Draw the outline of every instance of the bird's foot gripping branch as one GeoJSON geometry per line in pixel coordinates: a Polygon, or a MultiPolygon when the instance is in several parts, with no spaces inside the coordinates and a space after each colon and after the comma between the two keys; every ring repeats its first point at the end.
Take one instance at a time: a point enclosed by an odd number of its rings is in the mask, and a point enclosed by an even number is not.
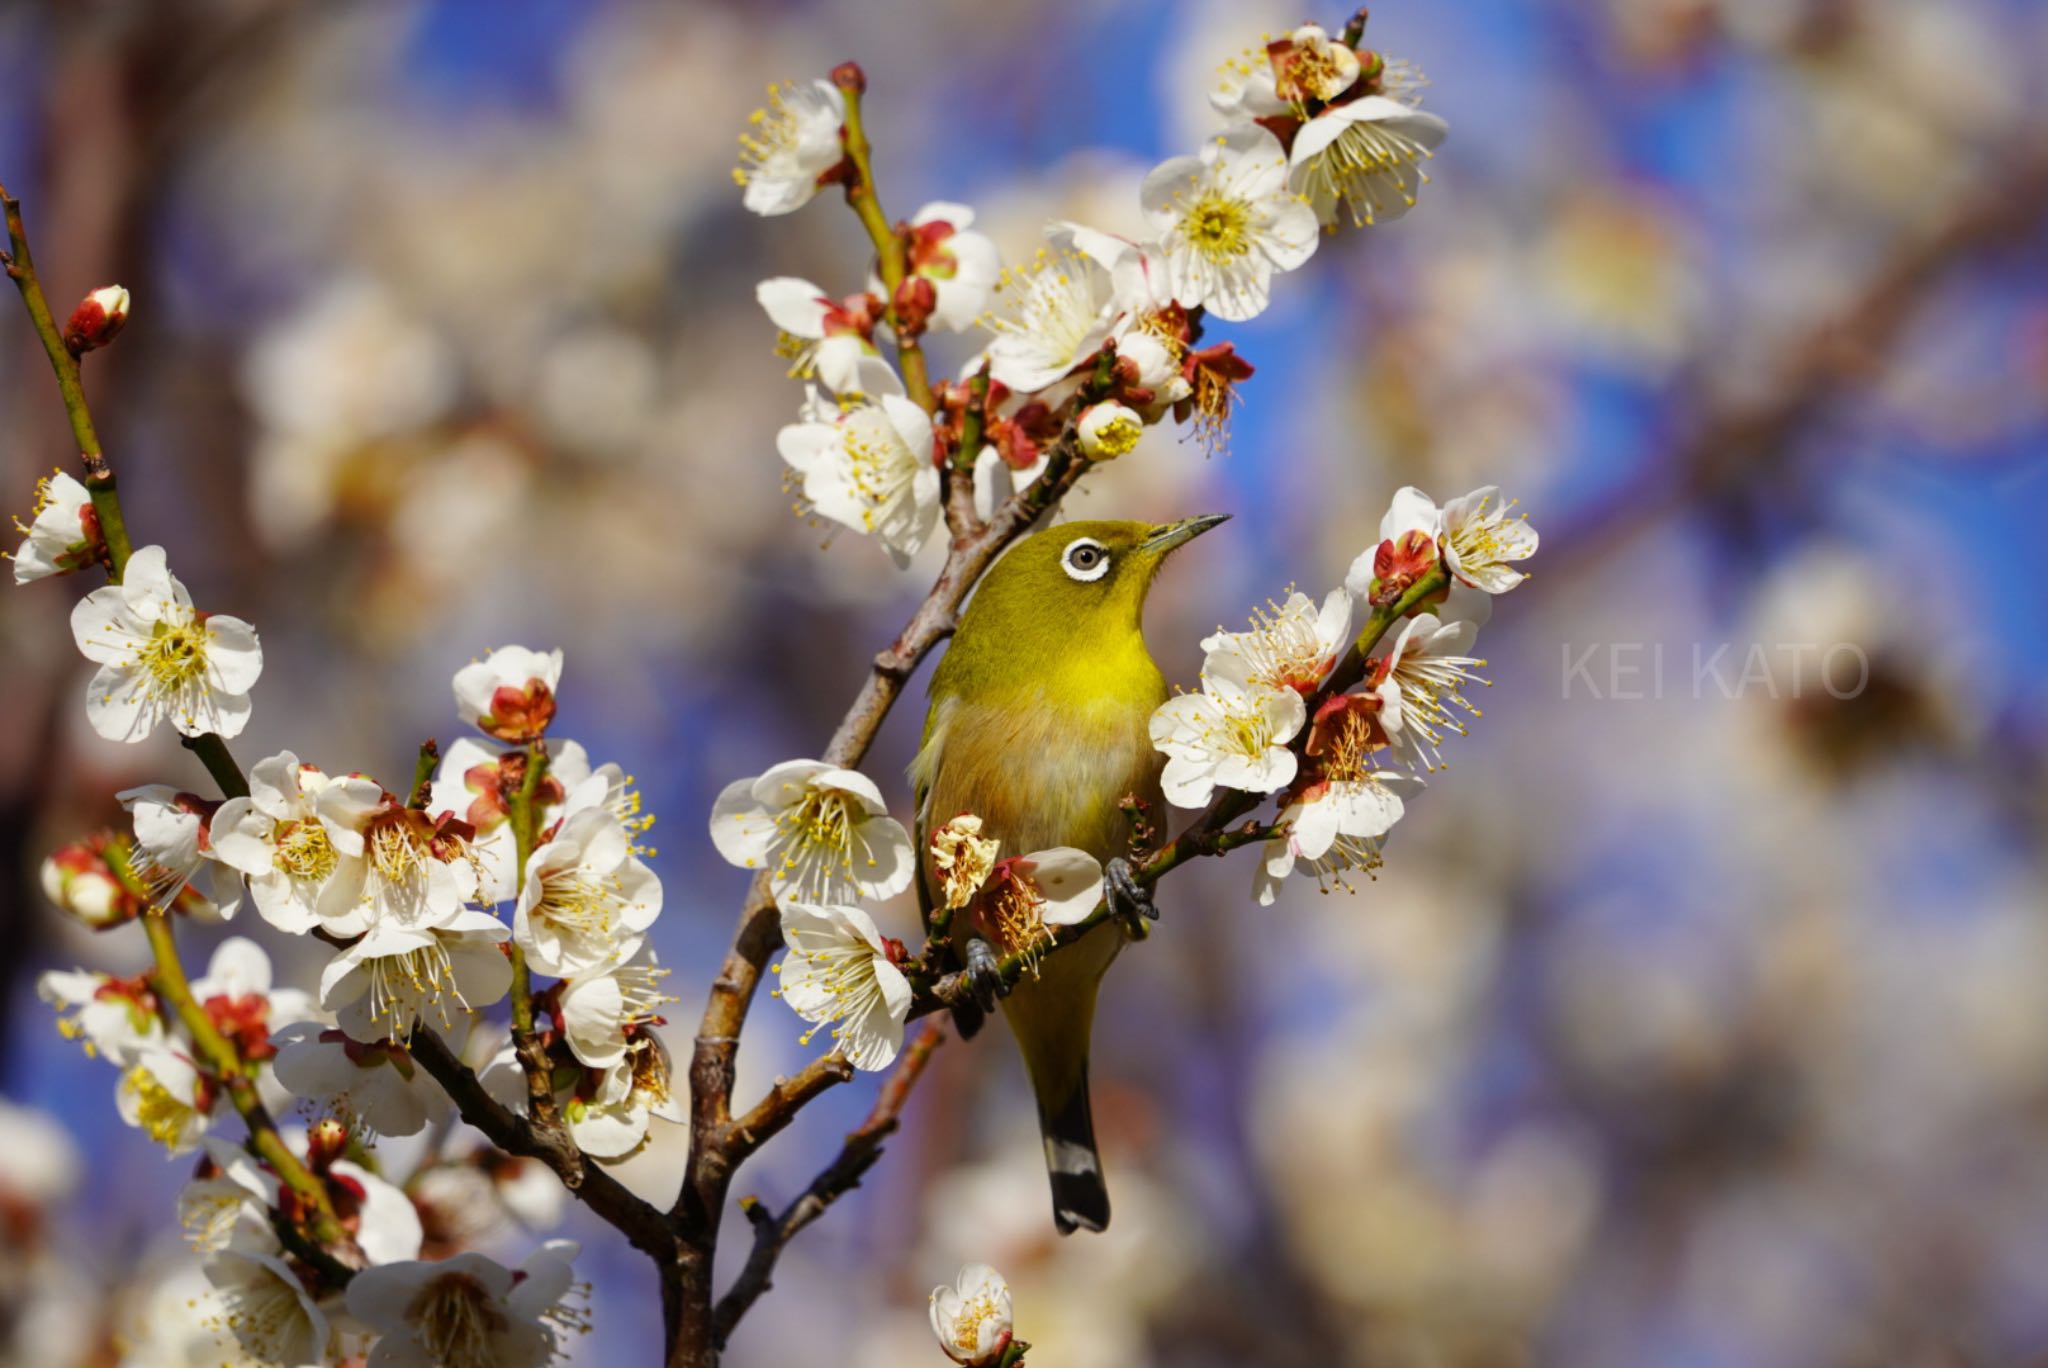
{"type": "MultiPolygon", "coordinates": [[[[934,202],[901,219],[883,209],[858,66],[777,90],[742,141],[745,206],[773,217],[836,190],[868,242],[833,288],[777,277],[757,293],[804,398],[776,443],[803,516],[873,538],[900,567],[942,535],[945,557],[920,606],[879,654],[819,758],[790,760],[726,787],[709,817],[717,851],[758,874],[708,994],[687,1062],[673,1061],[656,1030],[671,999],[649,945],[662,900],[631,781],[553,730],[561,654],[503,647],[454,674],[457,712],[479,737],[424,747],[401,788],[284,750],[243,769],[229,749],[248,721],[264,650],[249,622],[195,605],[161,545],[132,546],[111,460],[95,431],[80,364],[139,306],[117,287],[96,291],[60,325],[45,296],[12,198],[5,262],[54,371],[80,468],[47,480],[15,558],[15,580],[97,577],[71,619],[79,650],[98,667],[84,705],[96,732],[129,743],[171,726],[206,773],[121,793],[134,829],[82,838],[50,856],[44,882],[60,908],[99,930],[139,924],[154,962],[144,976],[53,972],[40,985],[67,1031],[115,1066],[122,1119],[197,1166],[180,1208],[213,1290],[192,1311],[225,1356],[269,1363],[372,1361],[529,1365],[552,1360],[589,1321],[569,1242],[545,1241],[514,1268],[464,1249],[447,1193],[504,1192],[543,1169],[654,1262],[671,1365],[709,1365],[772,1280],[781,1252],[874,1165],[946,1030],[942,1007],[970,1019],[1005,996],[1014,1020],[1090,985],[1150,920],[1157,881],[1193,859],[1258,845],[1251,896],[1264,903],[1296,872],[1336,885],[1378,864],[1390,828],[1467,715],[1473,640],[1490,596],[1514,587],[1537,538],[1486,489],[1442,507],[1403,489],[1344,583],[1318,603],[1296,593],[1241,632],[1212,636],[1196,689],[1170,696],[1134,625],[1160,561],[1218,522],[1056,522],[1062,499],[1100,463],[1190,457],[1137,450],[1147,432],[1176,423],[1217,451],[1252,366],[1218,330],[1261,313],[1276,280],[1307,266],[1327,234],[1382,222],[1413,208],[1446,125],[1420,108],[1412,69],[1365,46],[1363,12],[1335,32],[1307,25],[1227,66],[1216,137],[1131,186],[1148,228],[1138,239],[1051,222],[1043,250],[1008,270],[966,206],[934,202]],[[733,1194],[743,1164],[828,1089],[885,1071],[870,1117],[785,1206],[733,1194]],[[759,984],[771,966],[817,1057],[748,1108],[734,1106],[734,1060],[759,984]],[[315,938],[330,958],[311,992],[279,983],[254,940],[230,938],[196,980],[180,961],[180,922],[231,917],[242,905],[272,935],[315,938]],[[857,768],[913,670],[949,634],[910,794],[889,794],[857,768]],[[688,1143],[680,1190],[659,1206],[621,1185],[608,1166],[648,1145],[688,1143]],[[913,890],[924,915],[921,946],[885,936],[867,905],[913,890]],[[719,1289],[717,1237],[735,1206],[753,1227],[746,1263],[719,1289]],[[1045,678],[994,666],[991,646],[1036,631],[1045,678]],[[1076,753],[1095,763],[1084,812],[1048,802],[1076,753]],[[434,1136],[410,1173],[385,1170],[380,1137],[434,1136]],[[265,1093],[313,1118],[303,1137],[277,1127],[265,1093]]],[[[1084,1060],[1040,1078],[1056,1222],[1063,1231],[1106,1224],[1110,1197],[1088,1123],[1084,1060]]],[[[945,1357],[984,1367],[1024,1361],[1001,1274],[978,1265],[932,1296],[931,1323],[945,1357]]]]}

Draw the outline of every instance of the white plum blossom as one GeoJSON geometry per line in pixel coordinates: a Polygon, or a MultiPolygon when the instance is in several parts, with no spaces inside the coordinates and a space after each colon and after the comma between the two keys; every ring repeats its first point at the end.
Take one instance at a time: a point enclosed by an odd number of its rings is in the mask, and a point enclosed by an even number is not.
{"type": "Polygon", "coordinates": [[[561,649],[545,653],[514,645],[491,650],[483,660],[471,662],[458,670],[451,681],[460,718],[501,742],[521,744],[540,739],[553,718],[564,659],[561,649]]]}
{"type": "Polygon", "coordinates": [[[842,93],[827,80],[770,85],[767,106],[750,116],[750,131],[740,136],[743,165],[733,173],[736,182],[744,188],[743,203],[750,212],[765,216],[785,215],[804,206],[817,194],[822,178],[845,158],[840,133],[844,112],[842,93]]]}
{"type": "Polygon", "coordinates": [[[355,1239],[371,1264],[390,1264],[418,1258],[424,1242],[424,1231],[418,1212],[402,1189],[348,1159],[338,1159],[329,1166],[331,1175],[347,1184],[357,1195],[355,1239]]]}
{"type": "Polygon", "coordinates": [[[1318,239],[1315,212],[1288,189],[1287,156],[1273,134],[1256,125],[1242,125],[1217,136],[1196,155],[1173,158],[1155,168],[1146,178],[1140,194],[1145,212],[1159,234],[1173,298],[1187,308],[1203,307],[1220,318],[1239,322],[1256,316],[1267,307],[1272,274],[1297,269],[1314,254],[1318,239]]]}
{"type": "Polygon", "coordinates": [[[1319,609],[1306,595],[1293,591],[1284,603],[1253,612],[1250,632],[1219,632],[1203,640],[1205,678],[1222,678],[1253,689],[1291,689],[1306,695],[1317,689],[1342,657],[1350,641],[1351,595],[1341,588],[1327,595],[1319,609]]]}
{"type": "Polygon", "coordinates": [[[437,1028],[454,1027],[469,1012],[495,1003],[510,990],[511,963],[497,946],[510,937],[506,925],[488,913],[461,909],[453,918],[431,925],[412,926],[394,919],[380,922],[326,965],[320,984],[320,1004],[337,1015],[339,1026],[357,1041],[408,1040],[416,1022],[427,1019],[437,1028]]]}
{"type": "Polygon", "coordinates": [[[973,469],[973,503],[977,518],[984,522],[990,519],[995,509],[1013,494],[1030,486],[1044,473],[1050,462],[1051,451],[1042,451],[1031,465],[1021,470],[1013,468],[1004,459],[995,445],[985,445],[978,454],[973,469]]]}
{"type": "Polygon", "coordinates": [[[1334,226],[1341,208],[1357,227],[1398,218],[1415,205],[1421,186],[1429,181],[1421,166],[1449,134],[1445,120],[1386,95],[1370,95],[1325,109],[1297,131],[1289,156],[1289,188],[1306,198],[1319,225],[1334,226]]]}
{"type": "Polygon", "coordinates": [[[1135,447],[1143,433],[1144,421],[1138,413],[1125,405],[1112,401],[1104,401],[1091,406],[1082,414],[1076,426],[1076,435],[1083,452],[1092,460],[1107,461],[1128,453],[1135,447]]]}
{"type": "Polygon", "coordinates": [[[1428,612],[1406,619],[1397,634],[1383,640],[1376,650],[1368,683],[1369,690],[1379,701],[1377,720],[1395,757],[1411,768],[1427,770],[1443,767],[1439,747],[1444,730],[1465,734],[1465,725],[1450,709],[1455,708],[1476,717],[1480,712],[1461,692],[1466,680],[1486,683],[1470,671],[1486,662],[1468,654],[1476,641],[1477,624],[1471,621],[1448,621],[1428,612]]]}
{"type": "Polygon", "coordinates": [[[595,1084],[586,1095],[573,1096],[563,1108],[573,1139],[592,1158],[608,1162],[625,1159],[637,1152],[646,1140],[653,1117],[677,1124],[687,1120],[687,1099],[672,1088],[673,1068],[665,1047],[652,1033],[636,1037],[630,1051],[620,1062],[595,1074],[595,1084]]]}
{"type": "Polygon", "coordinates": [[[569,1050],[588,1068],[609,1070],[625,1059],[634,1038],[657,1019],[660,1007],[675,1000],[661,990],[668,971],[652,963],[609,964],[571,977],[560,988],[557,1012],[569,1050]]]}
{"type": "Polygon", "coordinates": [[[982,928],[1006,953],[1023,954],[1033,973],[1053,927],[1082,923],[1103,899],[1103,865],[1093,856],[1076,848],[1057,847],[997,863],[981,894],[975,917],[982,928]]]}
{"type": "Polygon", "coordinates": [[[660,880],[637,856],[629,832],[616,816],[602,808],[589,808],[569,816],[559,831],[531,854],[513,923],[513,936],[531,966],[544,973],[563,977],[632,957],[663,905],[660,880]]]}
{"type": "Polygon", "coordinates": [[[1004,270],[995,287],[995,308],[987,325],[995,334],[986,351],[991,378],[1021,395],[1046,390],[1093,356],[1110,340],[1120,315],[1115,309],[1112,274],[1089,254],[1075,248],[1041,249],[1028,265],[1004,270]]]}
{"type": "Polygon", "coordinates": [[[143,977],[122,979],[105,973],[82,970],[45,972],[37,979],[37,995],[57,1009],[59,1032],[70,1039],[83,1039],[87,1055],[102,1055],[110,1064],[125,1069],[139,1062],[146,1054],[162,1049],[168,1040],[156,997],[143,977]]]}
{"type": "Polygon", "coordinates": [[[140,742],[166,719],[186,737],[215,733],[228,739],[240,734],[252,711],[248,694],[262,670],[262,652],[254,629],[243,620],[223,614],[198,615],[184,586],[169,572],[163,548],[149,545],[133,552],[121,583],[94,590],[75,607],[70,624],[80,652],[100,666],[88,687],[87,714],[96,733],[111,740],[140,742]]]}
{"type": "Polygon", "coordinates": [[[219,1312],[215,1329],[239,1344],[249,1363],[292,1367],[335,1363],[334,1326],[294,1272],[274,1250],[251,1245],[223,1247],[208,1258],[203,1266],[219,1312]]]}
{"type": "Polygon", "coordinates": [[[1404,813],[1403,791],[1421,786],[1415,777],[1367,769],[1352,778],[1314,783],[1280,813],[1284,831],[1270,840],[1254,878],[1254,893],[1261,906],[1273,903],[1280,883],[1294,871],[1298,862],[1306,862],[1319,879],[1334,878],[1341,884],[1346,869],[1373,869],[1379,864],[1379,843],[1404,813]]]}
{"type": "Polygon", "coordinates": [[[890,898],[908,887],[916,868],[909,834],[890,816],[879,789],[864,774],[812,760],[792,760],[777,765],[760,775],[728,784],[715,802],[710,821],[712,841],[726,861],[750,869],[766,869],[776,899],[829,903],[890,898]]]}
{"type": "MultiPolygon", "coordinates": [[[[509,811],[523,783],[528,758],[523,750],[497,751],[468,737],[452,742],[442,757],[430,789],[427,810],[435,814],[450,813],[474,829],[467,847],[480,876],[476,898],[490,906],[517,896],[519,885],[515,839],[509,811]]],[[[569,740],[548,743],[549,766],[533,795],[538,830],[547,831],[573,811],[598,806],[611,808],[636,834],[652,824],[652,818],[641,815],[638,800],[619,765],[608,763],[593,769],[582,745],[569,740]]]]}
{"type": "Polygon", "coordinates": [[[1513,503],[1502,503],[1497,486],[1484,486],[1443,506],[1442,542],[1445,565],[1457,581],[1492,594],[1505,593],[1528,577],[1510,563],[1530,558],[1538,548],[1539,536],[1524,518],[1510,518],[1507,514],[1513,503]]]}
{"type": "Polygon", "coordinates": [[[238,892],[220,887],[202,800],[160,783],[119,792],[116,797],[132,816],[136,840],[129,853],[130,874],[154,907],[169,909],[177,899],[179,909],[207,920],[231,920],[240,905],[238,892]],[[178,895],[190,885],[192,895],[180,901],[178,895]]]}
{"type": "Polygon", "coordinates": [[[215,859],[245,876],[259,916],[281,931],[301,935],[328,921],[347,924],[356,908],[352,879],[335,878],[345,861],[318,815],[315,799],[332,780],[317,768],[302,763],[289,750],[257,762],[249,772],[250,795],[227,799],[214,814],[208,831],[215,859]]]}
{"type": "Polygon", "coordinates": [[[143,1050],[118,1083],[116,1094],[117,1109],[124,1123],[142,1130],[174,1155],[192,1150],[208,1129],[214,1096],[212,1084],[201,1074],[180,1047],[166,1046],[143,1050]]]}
{"type": "Polygon", "coordinates": [[[800,1038],[807,1045],[819,1027],[829,1026],[835,1045],[857,1069],[872,1071],[886,1068],[900,1051],[912,991],[870,916],[859,907],[792,902],[781,905],[781,925],[787,953],[775,970],[781,980],[778,995],[813,1028],[800,1038]]]}
{"type": "Polygon", "coordinates": [[[844,396],[903,394],[903,383],[869,339],[878,321],[879,301],[870,297],[839,301],[808,280],[794,277],[775,277],[757,284],[755,298],[781,335],[777,351],[791,361],[790,376],[802,380],[814,376],[834,394],[844,396]]]}
{"type": "Polygon", "coordinates": [[[350,936],[387,920],[415,927],[437,926],[458,915],[476,893],[481,878],[466,839],[466,825],[459,830],[410,808],[371,779],[351,774],[325,784],[314,798],[315,810],[341,859],[332,877],[336,887],[315,904],[329,933],[350,936]]]}
{"type": "Polygon", "coordinates": [[[971,1264],[962,1268],[953,1286],[937,1286],[930,1295],[930,1315],[933,1331],[944,1353],[955,1363],[975,1368],[988,1368],[999,1361],[1013,1338],[1013,1312],[1011,1292],[1001,1274],[987,1264],[971,1264]]]}
{"type": "Polygon", "coordinates": [[[564,1355],[564,1335],[585,1326],[580,1303],[587,1289],[574,1281],[572,1263],[580,1248],[572,1241],[556,1240],[544,1244],[514,1271],[478,1253],[464,1253],[439,1262],[406,1261],[365,1269],[352,1278],[345,1293],[348,1312],[380,1337],[369,1355],[369,1368],[540,1368],[564,1355]]]}
{"type": "Polygon", "coordinates": [[[376,1136],[402,1137],[419,1133],[429,1121],[446,1115],[450,1106],[447,1096],[404,1049],[387,1041],[358,1042],[341,1030],[303,1021],[282,1028],[271,1035],[278,1052],[271,1063],[275,1080],[295,1097],[312,1101],[376,1136]]]}
{"type": "Polygon", "coordinates": [[[1001,257],[993,241],[983,234],[970,230],[976,216],[971,207],[960,203],[934,202],[924,205],[909,221],[907,264],[910,276],[932,281],[936,298],[928,326],[945,331],[964,331],[976,323],[989,302],[1001,272],[1001,257]]]}
{"type": "Polygon", "coordinates": [[[941,479],[934,458],[932,420],[918,405],[896,394],[883,394],[824,418],[813,407],[810,420],[783,427],[777,437],[777,450],[800,479],[805,510],[877,539],[899,567],[905,566],[931,535],[939,520],[941,479]]]}
{"type": "Polygon", "coordinates": [[[934,831],[928,841],[933,865],[941,880],[939,903],[950,910],[965,907],[988,879],[994,867],[1001,843],[998,839],[983,836],[984,819],[970,812],[963,812],[945,822],[934,831]]]}
{"type": "Polygon", "coordinates": [[[225,1031],[262,1032],[265,1037],[270,1026],[309,1019],[315,1014],[311,995],[298,988],[273,986],[274,978],[271,962],[261,946],[246,937],[234,936],[222,941],[210,957],[205,974],[193,979],[189,985],[193,998],[213,1012],[225,1031]]]}
{"type": "Polygon", "coordinates": [[[279,1181],[242,1148],[210,1134],[201,1140],[207,1156],[206,1176],[196,1176],[181,1189],[176,1204],[188,1244],[198,1253],[217,1252],[235,1241],[263,1243],[271,1237],[268,1212],[278,1201],[279,1181]]]}
{"type": "Polygon", "coordinates": [[[1203,691],[1173,697],[1154,712],[1149,727],[1154,746],[1168,756],[1161,779],[1164,796],[1177,807],[1204,807],[1218,786],[1258,793],[1273,793],[1294,780],[1298,759],[1287,746],[1305,722],[1305,704],[1296,690],[1247,687],[1222,677],[1205,678],[1203,691]]]}
{"type": "Polygon", "coordinates": [[[104,544],[86,486],[61,470],[38,481],[36,503],[27,526],[16,519],[14,523],[25,539],[11,556],[15,583],[20,584],[48,577],[73,573],[99,561],[104,544]]]}

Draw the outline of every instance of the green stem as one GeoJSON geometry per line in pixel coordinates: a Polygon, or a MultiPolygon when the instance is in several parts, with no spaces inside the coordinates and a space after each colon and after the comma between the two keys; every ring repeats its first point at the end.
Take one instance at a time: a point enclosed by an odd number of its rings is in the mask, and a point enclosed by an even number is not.
{"type": "Polygon", "coordinates": [[[898,319],[895,304],[896,291],[908,275],[908,258],[904,243],[881,208],[873,176],[870,145],[866,136],[861,106],[862,92],[858,83],[841,83],[844,107],[843,128],[846,155],[854,171],[845,186],[846,199],[867,232],[877,251],[878,273],[885,289],[885,312],[896,334],[899,364],[909,396],[930,414],[937,408],[921,346],[914,336],[907,336],[898,319]]]}
{"type": "Polygon", "coordinates": [[[989,369],[985,364],[969,381],[970,398],[962,418],[959,446],[954,457],[955,470],[971,475],[982,445],[986,428],[986,406],[990,383],[989,369]]]}
{"type": "MultiPolygon", "coordinates": [[[[516,1051],[526,1077],[528,1096],[528,1114],[539,1125],[553,1124],[556,1115],[552,1071],[545,1049],[535,1034],[531,974],[520,947],[515,941],[507,942],[512,969],[511,1001],[512,1031],[516,1051]]],[[[529,860],[538,843],[538,810],[535,800],[549,763],[544,742],[535,741],[527,747],[525,775],[509,806],[515,844],[515,884],[523,892],[529,860]]]]}

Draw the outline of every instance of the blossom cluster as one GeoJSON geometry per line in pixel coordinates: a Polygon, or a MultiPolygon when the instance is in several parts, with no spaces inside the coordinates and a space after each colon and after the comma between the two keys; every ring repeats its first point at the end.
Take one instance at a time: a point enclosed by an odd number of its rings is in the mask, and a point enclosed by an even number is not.
{"type": "MultiPolygon", "coordinates": [[[[1413,68],[1357,46],[1359,36],[1306,25],[1227,67],[1211,102],[1225,126],[1197,151],[1161,162],[1136,189],[1148,234],[1135,240],[1065,220],[1045,225],[1045,244],[1028,261],[1005,266],[968,205],[934,201],[892,229],[902,277],[891,289],[875,265],[863,289],[847,294],[795,277],[770,278],[756,289],[793,376],[808,383],[797,420],[777,438],[799,513],[875,537],[900,567],[930,539],[941,518],[942,468],[972,471],[975,514],[985,521],[1002,499],[1039,481],[1057,451],[1100,463],[1131,451],[1147,427],[1174,416],[1214,451],[1224,445],[1236,387],[1254,372],[1229,341],[1205,343],[1206,320],[1248,321],[1267,309],[1274,277],[1302,267],[1344,212],[1358,226],[1404,213],[1426,179],[1419,166],[1446,137],[1447,124],[1417,107],[1423,81],[1413,68]],[[985,341],[926,401],[905,382],[912,348],[921,387],[924,333],[977,331],[985,341]],[[897,345],[901,369],[883,356],[883,341],[897,345]]],[[[856,186],[863,172],[845,138],[846,91],[825,80],[776,88],[742,140],[744,204],[764,216],[791,213],[830,185],[856,186]]]]}
{"type": "MultiPolygon", "coordinates": [[[[326,948],[316,994],[278,984],[264,949],[241,935],[220,942],[205,973],[187,982],[165,964],[133,978],[87,970],[46,972],[37,985],[65,1033],[117,1069],[117,1113],[172,1154],[198,1156],[178,1209],[210,1289],[188,1303],[187,1331],[219,1358],[283,1364],[330,1362],[369,1352],[376,1363],[530,1364],[552,1361],[582,1320],[569,1243],[551,1242],[511,1269],[477,1251],[495,1210],[553,1218],[561,1195],[534,1194],[527,1161],[488,1164],[439,1144],[401,1187],[380,1173],[372,1147],[380,1137],[415,1135],[449,1119],[453,1106],[409,1050],[418,1032],[433,1030],[457,1051],[513,984],[515,961],[560,981],[539,997],[554,1023],[542,1036],[569,1129],[587,1156],[616,1160],[643,1145],[652,1116],[681,1119],[655,1024],[662,972],[643,951],[662,893],[637,841],[649,823],[618,766],[593,766],[575,742],[548,740],[563,657],[510,646],[464,668],[453,679],[458,713],[493,744],[466,739],[402,795],[361,773],[331,774],[284,750],[252,765],[240,792],[218,801],[160,783],[121,792],[133,829],[66,844],[45,861],[42,883],[54,902],[97,930],[144,918],[167,940],[170,918],[228,922],[247,904],[269,928],[326,948]],[[312,1206],[332,1212],[370,1267],[335,1279],[291,1243],[312,1206]],[[219,1134],[230,1111],[250,1122],[246,1147],[219,1134]],[[306,1125],[277,1131],[268,1115],[295,1106],[306,1125]]],[[[216,749],[246,727],[263,654],[254,629],[238,617],[201,611],[156,545],[114,561],[85,486],[61,474],[46,481],[14,562],[18,583],[118,564],[118,579],[83,596],[71,618],[78,649],[97,668],[86,694],[87,719],[107,739],[139,743],[161,725],[216,749]]]]}
{"type": "Polygon", "coordinates": [[[1344,885],[1347,872],[1377,869],[1383,842],[1426,772],[1441,768],[1444,733],[1464,733],[1464,717],[1480,713],[1463,692],[1484,662],[1470,654],[1494,596],[1526,578],[1515,564],[1536,552],[1539,536],[1489,486],[1439,507],[1421,490],[1399,490],[1381,523],[1379,542],[1356,558],[1342,587],[1330,591],[1319,605],[1301,592],[1253,617],[1250,631],[1217,633],[1205,640],[1200,689],[1173,697],[1156,711],[1149,726],[1154,745],[1168,757],[1161,780],[1166,799],[1179,807],[1205,808],[1220,789],[1279,796],[1280,817],[1254,881],[1258,901],[1271,903],[1282,881],[1301,864],[1322,883],[1344,885]],[[1352,645],[1352,622],[1361,603],[1374,615],[1401,613],[1369,646],[1354,689],[1327,688],[1352,645]]]}

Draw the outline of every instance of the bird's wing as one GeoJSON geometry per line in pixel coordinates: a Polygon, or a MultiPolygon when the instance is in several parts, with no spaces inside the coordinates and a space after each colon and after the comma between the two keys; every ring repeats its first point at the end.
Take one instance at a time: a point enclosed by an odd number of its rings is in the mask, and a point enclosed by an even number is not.
{"type": "Polygon", "coordinates": [[[930,807],[948,723],[955,704],[951,699],[934,700],[929,712],[920,749],[910,767],[915,803],[913,830],[915,844],[916,872],[915,886],[922,923],[928,926],[935,900],[929,881],[930,807]]]}

